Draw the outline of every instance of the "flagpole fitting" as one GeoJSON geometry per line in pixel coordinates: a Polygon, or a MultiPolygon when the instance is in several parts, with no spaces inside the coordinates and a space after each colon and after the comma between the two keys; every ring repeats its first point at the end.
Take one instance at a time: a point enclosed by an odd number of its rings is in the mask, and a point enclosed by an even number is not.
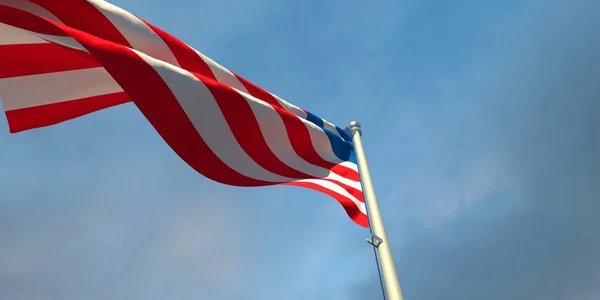
{"type": "Polygon", "coordinates": [[[377,236],[373,234],[372,233],[371,237],[370,237],[366,239],[367,243],[371,244],[373,247],[378,248],[383,242],[383,240],[377,236]]]}
{"type": "Polygon", "coordinates": [[[362,132],[360,123],[356,121],[353,121],[349,123],[349,124],[346,128],[347,131],[351,133],[352,137],[355,133],[357,133],[362,136],[362,132]]]}

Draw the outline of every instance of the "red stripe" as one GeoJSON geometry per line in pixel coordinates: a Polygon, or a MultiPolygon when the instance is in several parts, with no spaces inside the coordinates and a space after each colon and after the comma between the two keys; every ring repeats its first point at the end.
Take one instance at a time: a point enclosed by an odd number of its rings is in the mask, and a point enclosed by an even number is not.
{"type": "Polygon", "coordinates": [[[2,18],[2,23],[26,30],[42,34],[60,36],[65,36],[64,31],[54,26],[45,19],[25,11],[4,5],[0,3],[0,15],[2,18]]]}
{"type": "MultiPolygon", "coordinates": [[[[175,56],[180,66],[181,67],[193,73],[197,73],[213,80],[218,81],[216,77],[208,65],[197,52],[181,41],[168,33],[146,21],[142,20],[149,27],[165,42],[175,56]]],[[[282,107],[280,103],[268,92],[236,74],[233,74],[244,86],[251,95],[265,101],[273,106],[282,107]]]]}
{"type": "Polygon", "coordinates": [[[354,181],[360,182],[360,177],[359,173],[355,170],[342,165],[336,165],[329,169],[335,173],[345,178],[347,178],[354,181]]]}
{"type": "Polygon", "coordinates": [[[256,186],[271,185],[271,183],[249,178],[238,173],[222,162],[210,149],[198,133],[170,89],[153,67],[128,48],[96,38],[85,33],[64,28],[68,32],[90,51],[93,56],[97,59],[120,85],[161,136],[179,156],[198,172],[213,180],[226,184],[240,186],[256,186]]]}
{"type": "Polygon", "coordinates": [[[283,119],[291,144],[298,155],[308,162],[322,167],[327,169],[331,169],[335,167],[335,164],[325,160],[317,153],[313,145],[309,130],[303,122],[298,122],[301,118],[289,112],[283,119]]]}
{"type": "Polygon", "coordinates": [[[257,86],[240,76],[236,74],[234,74],[238,80],[242,83],[250,95],[260,99],[268,103],[274,107],[278,107],[284,109],[277,99],[271,94],[265,90],[257,86]]]}
{"type": "Polygon", "coordinates": [[[172,52],[179,63],[180,67],[193,73],[196,73],[216,81],[216,78],[209,66],[194,50],[184,43],[161,29],[145,21],[140,19],[143,22],[153,30],[166,44],[172,52]]]}
{"type": "MultiPolygon", "coordinates": [[[[348,175],[350,179],[357,181],[360,180],[358,174],[354,171],[345,167],[336,165],[321,158],[319,154],[314,150],[308,129],[304,125],[296,126],[290,124],[284,120],[285,125],[293,147],[299,156],[311,163],[328,169],[332,169],[332,171],[343,176],[348,175]]],[[[209,67],[195,51],[176,38],[147,22],[144,22],[151,28],[164,40],[175,55],[181,67],[189,71],[194,72],[214,80],[217,80],[209,67]]],[[[283,107],[272,94],[234,73],[234,75],[244,86],[249,94],[266,102],[272,106],[285,110],[283,107]]],[[[241,133],[240,137],[245,136],[241,133]]],[[[238,135],[235,138],[239,140],[238,135]]],[[[264,167],[265,165],[258,163],[264,167]]]]}
{"type": "Polygon", "coordinates": [[[330,196],[339,202],[342,206],[350,218],[357,224],[368,229],[369,225],[368,217],[360,211],[354,202],[348,198],[341,195],[335,192],[325,188],[317,184],[308,182],[289,182],[282,185],[298,186],[314,190],[321,192],[330,196]]]}
{"type": "Polygon", "coordinates": [[[77,0],[30,0],[52,13],[66,25],[75,29],[80,30],[95,36],[124,46],[131,47],[128,41],[106,16],[93,5],[87,1],[77,0]]]}
{"type": "MultiPolygon", "coordinates": [[[[296,179],[323,178],[328,175],[329,170],[323,169],[323,173],[316,176],[312,176],[299,171],[290,167],[284,163],[272,152],[264,138],[257,120],[250,106],[245,98],[230,87],[212,80],[203,79],[203,83],[208,87],[220,108],[233,134],[243,149],[257,164],[273,173],[283,176],[296,179]]],[[[329,179],[322,179],[335,183],[346,190],[358,199],[362,199],[362,192],[348,185],[329,179]]],[[[286,110],[284,114],[290,114],[286,110]]]]}
{"type": "MultiPolygon", "coordinates": [[[[329,169],[334,169],[337,174],[350,175],[351,180],[359,180],[357,173],[345,167],[339,166],[325,160],[317,153],[312,145],[312,141],[308,130],[305,125],[288,118],[283,118],[292,146],[298,155],[308,162],[329,169]]],[[[148,22],[144,22],[164,40],[174,54],[181,67],[189,71],[194,72],[214,80],[217,80],[209,67],[195,51],[179,40],[148,22]]],[[[277,108],[284,109],[279,102],[272,94],[250,82],[237,74],[234,74],[239,81],[244,85],[249,94],[262,100],[277,108]]],[[[263,155],[249,154],[253,158],[262,166],[267,169],[274,171],[273,167],[267,167],[267,161],[271,163],[278,160],[267,159],[266,155],[273,154],[270,151],[266,152],[254,152],[251,147],[242,145],[243,148],[254,153],[263,153],[263,155]]],[[[234,134],[239,142],[246,137],[255,136],[248,134],[237,134],[234,129],[234,134]]],[[[228,117],[228,124],[233,125],[235,121],[231,121],[228,117]]],[[[291,175],[292,173],[286,172],[288,177],[297,177],[291,175]]],[[[246,115],[238,112],[237,115],[246,115]]],[[[285,170],[281,167],[278,167],[279,170],[285,170]]],[[[251,144],[255,148],[259,146],[251,144]]],[[[228,114],[224,113],[227,119],[228,114]]],[[[282,174],[282,173],[275,171],[275,173],[282,174]]],[[[292,118],[297,117],[292,114],[292,118]]],[[[205,81],[197,76],[201,80],[205,81]]]]}
{"type": "MultiPolygon", "coordinates": [[[[192,49],[176,38],[153,25],[144,21],[146,25],[153,29],[169,47],[176,57],[181,67],[193,73],[197,73],[216,81],[216,78],[204,60],[192,49]]],[[[357,172],[348,168],[334,164],[322,159],[312,146],[312,142],[308,130],[303,126],[302,133],[293,134],[288,130],[294,149],[306,154],[300,156],[304,159],[312,163],[329,169],[338,174],[356,181],[360,180],[357,172]],[[294,146],[294,140],[302,139],[302,141],[297,141],[294,146]],[[303,145],[310,145],[304,148],[303,145]]],[[[282,163],[277,159],[267,158],[267,156],[275,157],[268,148],[265,143],[263,149],[252,149],[260,146],[250,141],[246,147],[243,142],[244,138],[263,135],[241,134],[232,128],[234,134],[246,152],[253,152],[248,154],[265,168],[273,172],[284,176],[297,178],[298,172],[290,168],[281,167],[282,163]],[[268,166],[268,163],[280,165],[280,167],[268,166]],[[285,168],[289,170],[282,173],[285,168]]],[[[249,94],[262,100],[270,104],[274,107],[278,107],[284,109],[274,96],[265,90],[255,85],[237,74],[234,74],[247,90],[249,94]]],[[[244,122],[236,122],[237,118],[227,118],[229,114],[224,112],[229,124],[234,128],[236,123],[244,124],[244,122]]],[[[247,116],[247,114],[238,111],[231,115],[242,116],[247,116]]],[[[257,124],[252,129],[260,131],[257,124]]],[[[247,122],[246,124],[257,123],[254,119],[253,122],[247,122]]],[[[221,105],[221,109],[225,110],[227,108],[221,105]]],[[[286,128],[292,127],[286,124],[286,128]]],[[[199,79],[204,80],[198,76],[199,79]]],[[[302,178],[309,178],[309,176],[302,178]]]]}
{"type": "Polygon", "coordinates": [[[26,130],[48,126],[56,124],[75,118],[103,109],[125,103],[129,101],[129,98],[124,92],[80,99],[45,105],[6,111],[6,114],[9,125],[9,129],[12,134],[26,130]]]}
{"type": "MultiPolygon", "coordinates": [[[[246,99],[232,88],[228,86],[215,81],[202,78],[203,82],[211,92],[224,116],[233,134],[240,145],[249,156],[262,167],[276,174],[291,178],[303,179],[323,178],[322,180],[330,181],[344,189],[358,199],[363,199],[362,191],[342,183],[329,179],[324,179],[328,175],[329,170],[323,169],[323,173],[316,176],[312,176],[301,172],[288,166],[284,163],[272,152],[264,138],[257,120],[253,112],[246,99]]],[[[288,115],[291,113],[283,110],[283,113],[288,115]]],[[[298,118],[295,122],[301,122],[298,118]]]]}
{"type": "MultiPolygon", "coordinates": [[[[296,122],[283,120],[293,147],[297,154],[307,161],[313,164],[329,169],[333,172],[343,177],[356,181],[360,181],[360,176],[356,171],[344,166],[334,164],[321,158],[321,156],[314,150],[308,129],[303,124],[301,128],[296,122]]],[[[272,94],[248,81],[239,75],[235,74],[237,78],[244,86],[247,90],[249,94],[283,110],[287,111],[272,94]]]]}
{"type": "Polygon", "coordinates": [[[327,169],[331,169],[336,166],[335,164],[325,160],[317,153],[313,146],[309,130],[303,122],[298,122],[303,119],[284,109],[273,95],[247,81],[241,77],[236,75],[238,79],[242,82],[250,94],[270,104],[281,115],[292,146],[296,153],[307,162],[327,169]]]}
{"type": "Polygon", "coordinates": [[[5,78],[31,75],[66,71],[100,67],[101,65],[88,53],[52,43],[44,43],[40,44],[0,45],[0,79],[5,78]]]}
{"type": "MultiPolygon", "coordinates": [[[[340,175],[349,175],[351,180],[360,180],[357,173],[345,167],[339,166],[321,158],[312,145],[309,131],[303,124],[299,124],[284,118],[284,123],[294,149],[300,157],[310,163],[329,169],[340,175]]],[[[202,75],[211,79],[216,80],[216,78],[204,60],[192,49],[184,43],[171,35],[151,24],[144,21],[169,47],[177,59],[181,67],[189,71],[202,75]]],[[[244,85],[249,94],[266,102],[275,107],[285,110],[273,95],[238,75],[234,74],[239,81],[244,85]]],[[[243,135],[236,135],[236,138],[243,136],[243,135]]],[[[260,166],[266,166],[259,162],[260,166]]]]}
{"type": "MultiPolygon", "coordinates": [[[[202,78],[204,84],[208,87],[220,108],[233,134],[243,149],[257,164],[273,173],[290,178],[304,179],[315,178],[325,178],[330,171],[325,168],[323,173],[317,176],[313,176],[303,173],[288,166],[284,163],[272,152],[264,138],[262,132],[253,112],[246,99],[232,88],[228,86],[215,81],[202,78]]],[[[362,192],[345,184],[329,179],[322,179],[333,183],[343,188],[358,199],[362,199],[362,192]]],[[[284,118],[283,115],[291,115],[289,111],[278,110],[280,117],[284,118]]],[[[294,122],[301,123],[300,119],[295,119],[294,122]]],[[[311,143],[308,139],[307,143],[311,143]]]]}
{"type": "Polygon", "coordinates": [[[224,116],[234,136],[244,150],[257,164],[273,173],[286,177],[299,179],[312,177],[288,166],[284,163],[272,152],[264,138],[257,120],[251,108],[246,99],[232,88],[216,81],[203,79],[203,82],[211,92],[224,116]]]}
{"type": "Polygon", "coordinates": [[[355,188],[331,179],[327,178],[321,178],[318,180],[328,181],[333,183],[347,191],[347,192],[353,196],[358,200],[364,203],[364,199],[362,191],[355,188]]]}

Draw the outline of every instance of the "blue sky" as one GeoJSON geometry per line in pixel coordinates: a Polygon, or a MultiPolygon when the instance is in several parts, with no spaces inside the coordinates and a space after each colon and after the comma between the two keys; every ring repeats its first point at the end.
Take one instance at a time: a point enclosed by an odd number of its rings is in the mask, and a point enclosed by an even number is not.
{"type": "MultiPolygon", "coordinates": [[[[266,89],[341,126],[355,119],[363,123],[364,141],[406,298],[423,300],[528,299],[588,300],[600,298],[600,221],[596,216],[600,208],[600,139],[596,129],[600,127],[600,71],[599,2],[595,0],[426,1],[422,0],[376,0],[286,1],[262,0],[178,1],[117,0],[113,2],[175,35],[210,57],[266,89]]],[[[213,183],[190,169],[171,151],[132,105],[125,105],[48,128],[10,135],[3,118],[0,128],[0,299],[47,299],[297,299],[360,300],[381,299],[371,249],[365,241],[368,231],[353,224],[335,201],[316,192],[290,187],[238,188],[213,183]]]]}

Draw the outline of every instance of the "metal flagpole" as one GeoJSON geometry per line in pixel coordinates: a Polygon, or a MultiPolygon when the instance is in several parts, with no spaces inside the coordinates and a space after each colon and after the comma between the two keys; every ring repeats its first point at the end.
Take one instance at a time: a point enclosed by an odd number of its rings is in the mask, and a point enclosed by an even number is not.
{"type": "Polygon", "coordinates": [[[387,300],[403,300],[402,293],[398,277],[381,214],[380,211],[371,177],[362,143],[361,137],[362,133],[360,124],[353,120],[346,129],[351,133],[353,141],[361,179],[364,190],[365,198],[372,231],[372,236],[368,241],[371,245],[377,249],[384,281],[387,300]]]}

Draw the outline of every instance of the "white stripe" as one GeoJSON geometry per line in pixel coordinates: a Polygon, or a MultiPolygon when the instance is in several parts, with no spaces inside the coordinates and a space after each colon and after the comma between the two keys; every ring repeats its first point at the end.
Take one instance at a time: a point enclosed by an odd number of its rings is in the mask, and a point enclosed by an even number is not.
{"type": "Polygon", "coordinates": [[[38,37],[32,33],[0,22],[0,46],[5,45],[31,44],[47,43],[48,42],[38,37]]]}
{"type": "Polygon", "coordinates": [[[246,88],[238,79],[232,72],[220,65],[208,57],[196,50],[191,47],[189,48],[193,49],[209,67],[218,82],[225,84],[242,92],[248,93],[246,88]]]}
{"type": "Polygon", "coordinates": [[[0,45],[38,44],[53,43],[65,46],[71,48],[83,51],[88,52],[83,46],[72,37],[42,34],[11,26],[0,22],[0,45]]]}
{"type": "Polygon", "coordinates": [[[344,139],[338,131],[336,126],[333,124],[327,121],[328,120],[320,119],[323,121],[325,129],[329,131],[335,135],[343,140],[345,140],[344,139]]]}
{"type": "Polygon", "coordinates": [[[92,68],[88,69],[52,73],[9,78],[0,80],[0,97],[3,102],[5,110],[11,110],[31,107],[108,94],[116,93],[124,91],[120,87],[107,72],[104,68],[92,68]]]}
{"type": "Polygon", "coordinates": [[[18,0],[0,0],[0,5],[4,5],[8,6],[42,17],[62,24],[62,22],[53,14],[44,8],[30,1],[18,0]]]}
{"type": "Polygon", "coordinates": [[[71,37],[59,36],[50,35],[35,33],[31,33],[34,34],[46,41],[68,47],[74,49],[83,51],[88,52],[83,45],[81,45],[78,41],[71,37]]]}
{"type": "Polygon", "coordinates": [[[333,151],[332,147],[331,142],[323,130],[319,127],[311,122],[304,122],[304,125],[308,128],[313,146],[321,158],[332,163],[337,164],[341,163],[342,161],[333,151]]]}
{"type": "MultiPolygon", "coordinates": [[[[249,93],[245,87],[237,78],[231,71],[219,64],[197,50],[187,45],[192,49],[200,56],[209,67],[213,73],[216,79],[220,82],[228,85],[242,92],[249,94],[249,93]]],[[[286,110],[304,119],[308,118],[306,112],[300,108],[294,105],[289,103],[277,96],[271,93],[268,93],[272,95],[280,105],[286,110]]]]}
{"type": "Polygon", "coordinates": [[[272,94],[271,94],[283,107],[283,108],[304,119],[308,118],[308,114],[302,109],[284,100],[276,95],[272,94]]]}
{"type": "Polygon", "coordinates": [[[346,167],[353,170],[357,172],[359,171],[358,168],[357,164],[349,161],[345,161],[338,164],[339,165],[346,167]]]}
{"type": "Polygon", "coordinates": [[[366,215],[367,214],[365,204],[356,198],[347,191],[338,185],[334,183],[328,181],[316,179],[304,179],[300,180],[297,180],[297,182],[306,182],[316,184],[322,187],[338,194],[352,201],[361,212],[366,215]]]}
{"type": "MultiPolygon", "coordinates": [[[[192,47],[187,45],[191,49],[195,51],[203,60],[209,67],[217,80],[222,83],[226,84],[242,92],[249,94],[247,90],[244,86],[231,71],[216,62],[207,56],[192,47]]],[[[283,108],[288,111],[306,120],[307,116],[305,111],[298,107],[286,101],[274,94],[270,93],[283,108]]]]}
{"type": "Polygon", "coordinates": [[[244,151],[235,138],[218,105],[207,87],[191,73],[185,70],[155,59],[142,53],[135,52],[153,67],[169,87],[199,134],[216,156],[224,163],[237,172],[247,177],[259,180],[276,183],[293,181],[293,179],[277,175],[261,167],[244,151]]]}
{"type": "Polygon", "coordinates": [[[362,186],[360,182],[361,181],[354,181],[350,179],[341,176],[336,173],[332,172],[330,172],[329,176],[325,177],[325,179],[330,179],[341,183],[349,186],[358,190],[362,192],[362,186]]]}
{"type": "MultiPolygon", "coordinates": [[[[198,51],[192,48],[204,61],[209,67],[215,76],[216,80],[220,82],[230,86],[244,93],[250,94],[247,90],[245,86],[239,80],[231,71],[217,63],[205,55],[198,51]]],[[[284,109],[304,119],[308,116],[306,112],[300,108],[287,102],[279,97],[271,93],[269,93],[280,105],[284,109]]]]}
{"type": "MultiPolygon", "coordinates": [[[[214,75],[216,79],[220,82],[228,85],[242,92],[249,94],[249,93],[245,87],[237,78],[231,71],[217,63],[205,55],[190,46],[191,50],[192,49],[199,55],[210,68],[214,75]]],[[[304,119],[307,119],[307,114],[300,108],[287,102],[279,97],[271,93],[268,93],[272,95],[280,105],[286,110],[304,119]]]]}
{"type": "MultiPolygon", "coordinates": [[[[242,94],[245,98],[252,110],[258,122],[260,129],[269,148],[275,156],[288,166],[296,170],[314,177],[327,178],[334,180],[360,190],[362,189],[360,183],[343,177],[326,169],[308,162],[299,156],[297,154],[293,148],[288,135],[283,121],[277,111],[266,103],[259,99],[247,94],[242,94]]],[[[320,131],[315,134],[324,133],[320,131]]]]}
{"type": "MultiPolygon", "coordinates": [[[[15,27],[0,22],[0,45],[38,44],[48,43],[50,42],[83,51],[87,51],[81,44],[71,37],[50,35],[42,34],[15,27]]],[[[24,1],[19,1],[16,3],[10,3],[11,5],[18,6],[40,13],[42,17],[47,17],[49,13],[52,17],[56,18],[44,9],[32,3],[24,1]]],[[[6,4],[4,2],[16,2],[13,0],[0,0],[0,4],[6,4]]]]}
{"type": "MultiPolygon", "coordinates": [[[[321,128],[316,127],[318,131],[312,130],[310,123],[304,122],[308,128],[311,135],[312,143],[320,157],[321,157],[327,161],[337,164],[343,161],[337,157],[333,151],[331,143],[326,135],[321,128]],[[317,134],[319,130],[324,135],[317,134]]],[[[207,63],[218,81],[228,85],[242,92],[247,93],[247,91],[241,82],[236,78],[234,74],[205,55],[191,47],[190,48],[192,49],[207,63]]],[[[286,110],[294,114],[304,120],[306,120],[308,114],[300,108],[290,103],[271,93],[271,94],[282,106],[286,110]]],[[[336,134],[339,136],[336,129],[336,134]]]]}
{"type": "Polygon", "coordinates": [[[156,59],[164,61],[178,67],[180,66],[175,56],[166,43],[147,25],[134,15],[127,11],[110,3],[100,0],[87,0],[93,5],[116,27],[134,49],[144,53],[156,59]]]}

